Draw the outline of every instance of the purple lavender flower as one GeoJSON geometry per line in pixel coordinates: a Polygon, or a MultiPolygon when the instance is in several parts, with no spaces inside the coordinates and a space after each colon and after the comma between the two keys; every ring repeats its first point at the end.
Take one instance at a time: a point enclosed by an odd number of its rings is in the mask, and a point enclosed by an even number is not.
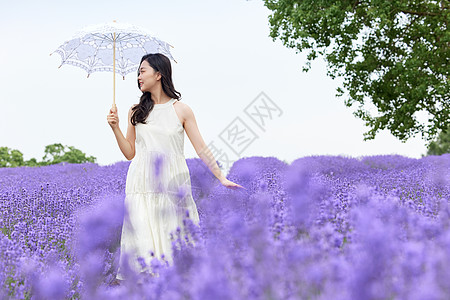
{"type": "MultiPolygon", "coordinates": [[[[450,185],[450,155],[413,159],[397,156],[375,156],[359,158],[316,156],[301,158],[288,165],[275,158],[252,157],[238,160],[227,175],[229,179],[245,186],[248,190],[231,190],[222,186],[201,161],[188,159],[193,194],[201,217],[199,227],[191,222],[182,210],[186,232],[173,232],[174,263],[170,265],[165,261],[154,257],[148,266],[150,271],[138,274],[125,263],[121,271],[128,279],[115,286],[110,286],[118,271],[120,231],[124,215],[123,206],[125,182],[129,161],[101,167],[95,164],[73,165],[69,164],[35,168],[0,169],[0,296],[4,298],[25,298],[27,293],[35,298],[156,299],[214,298],[239,299],[386,299],[443,299],[450,294],[450,230],[450,185]]],[[[178,191],[181,198],[185,191],[178,191]]]]}

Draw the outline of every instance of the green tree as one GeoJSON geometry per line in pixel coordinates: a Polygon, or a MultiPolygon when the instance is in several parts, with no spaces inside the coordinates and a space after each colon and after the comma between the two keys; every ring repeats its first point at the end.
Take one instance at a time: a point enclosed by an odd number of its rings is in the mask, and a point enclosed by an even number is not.
{"type": "Polygon", "coordinates": [[[369,129],[364,135],[365,140],[373,139],[380,130],[387,129],[402,142],[419,133],[429,142],[450,125],[450,86],[449,81],[450,61],[449,0],[438,1],[386,0],[382,1],[356,0],[264,0],[265,6],[273,12],[269,17],[270,35],[273,39],[279,38],[286,47],[295,48],[299,52],[308,50],[307,62],[303,70],[308,71],[311,67],[311,61],[321,55],[325,58],[328,66],[328,75],[332,78],[343,77],[343,86],[338,88],[338,96],[345,96],[345,105],[355,108],[354,115],[364,120],[369,129]],[[427,116],[428,121],[417,119],[418,113],[427,116]]]}
{"type": "Polygon", "coordinates": [[[0,147],[0,167],[14,167],[23,166],[24,164],[23,155],[20,151],[6,147],[0,147]]]}
{"type": "Polygon", "coordinates": [[[54,143],[56,144],[46,145],[44,152],[45,154],[42,161],[43,165],[56,164],[62,162],[74,163],[95,162],[96,158],[92,156],[88,156],[80,150],[72,146],[65,146],[59,143],[54,143]]]}
{"type": "Polygon", "coordinates": [[[55,144],[48,145],[46,146],[44,151],[45,155],[43,156],[42,161],[45,165],[55,164],[60,162],[62,161],[61,159],[64,154],[65,150],[65,146],[59,143],[53,143],[55,144]]]}
{"type": "Polygon", "coordinates": [[[94,163],[96,160],[96,158],[92,156],[88,156],[80,150],[72,146],[68,146],[68,151],[64,153],[62,157],[62,161],[68,162],[71,163],[75,163],[79,164],[81,163],[90,162],[94,163]]]}
{"type": "Polygon", "coordinates": [[[38,166],[39,166],[42,164],[35,159],[36,158],[32,158],[29,160],[25,161],[24,165],[27,166],[33,167],[38,166]]]}
{"type": "Polygon", "coordinates": [[[446,153],[450,153],[450,126],[449,126],[446,131],[442,131],[439,135],[437,139],[429,144],[428,149],[427,155],[440,155],[446,153]]]}
{"type": "Polygon", "coordinates": [[[30,167],[38,166],[42,166],[60,163],[63,162],[74,163],[76,164],[88,162],[96,163],[96,158],[92,156],[88,156],[80,150],[72,146],[65,146],[59,143],[54,143],[56,144],[47,145],[44,150],[45,154],[42,161],[38,162],[34,157],[29,160],[25,161],[24,162],[23,155],[19,150],[11,149],[7,147],[0,147],[0,167],[9,167],[32,166],[30,167]]]}

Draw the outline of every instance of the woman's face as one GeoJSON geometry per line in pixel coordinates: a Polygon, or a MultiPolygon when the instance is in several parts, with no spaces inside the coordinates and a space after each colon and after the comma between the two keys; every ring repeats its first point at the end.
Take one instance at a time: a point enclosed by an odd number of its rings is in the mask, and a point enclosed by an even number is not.
{"type": "Polygon", "coordinates": [[[160,73],[155,71],[149,64],[145,59],[141,64],[139,70],[138,83],[139,81],[141,91],[144,92],[151,92],[158,83],[161,77],[160,73]]]}

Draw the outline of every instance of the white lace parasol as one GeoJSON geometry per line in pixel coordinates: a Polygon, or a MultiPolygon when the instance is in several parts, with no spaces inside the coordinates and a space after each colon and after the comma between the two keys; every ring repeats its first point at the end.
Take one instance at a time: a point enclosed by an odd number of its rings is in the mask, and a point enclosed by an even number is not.
{"type": "Polygon", "coordinates": [[[113,60],[114,34],[115,32],[116,61],[116,73],[124,76],[129,73],[137,71],[137,68],[143,55],[150,53],[161,53],[175,61],[170,52],[170,45],[136,26],[124,23],[112,22],[109,23],[85,27],[72,38],[60,46],[53,52],[60,54],[62,59],[61,65],[67,64],[80,67],[85,70],[89,74],[99,71],[113,71],[113,60]]]}
{"type": "MultiPolygon", "coordinates": [[[[52,53],[56,53],[60,54],[62,59],[60,67],[65,64],[77,66],[83,69],[88,73],[88,78],[91,73],[99,71],[107,71],[117,73],[123,76],[131,72],[137,72],[140,61],[143,55],[150,53],[161,53],[176,62],[170,52],[171,45],[166,42],[161,40],[148,32],[134,25],[114,21],[113,22],[97,25],[89,26],[76,33],[73,38],[65,42],[52,53]]],[[[114,77],[114,91],[115,89],[115,75],[114,77]]]]}

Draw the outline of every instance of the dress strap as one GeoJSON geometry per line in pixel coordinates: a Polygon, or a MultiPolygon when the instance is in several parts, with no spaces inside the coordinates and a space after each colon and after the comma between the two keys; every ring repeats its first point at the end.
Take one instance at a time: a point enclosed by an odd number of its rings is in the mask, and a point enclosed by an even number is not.
{"type": "Polygon", "coordinates": [[[176,100],[172,98],[172,100],[171,98],[168,102],[161,104],[154,104],[154,109],[159,109],[167,107],[171,107],[169,106],[172,105],[176,100]]]}

